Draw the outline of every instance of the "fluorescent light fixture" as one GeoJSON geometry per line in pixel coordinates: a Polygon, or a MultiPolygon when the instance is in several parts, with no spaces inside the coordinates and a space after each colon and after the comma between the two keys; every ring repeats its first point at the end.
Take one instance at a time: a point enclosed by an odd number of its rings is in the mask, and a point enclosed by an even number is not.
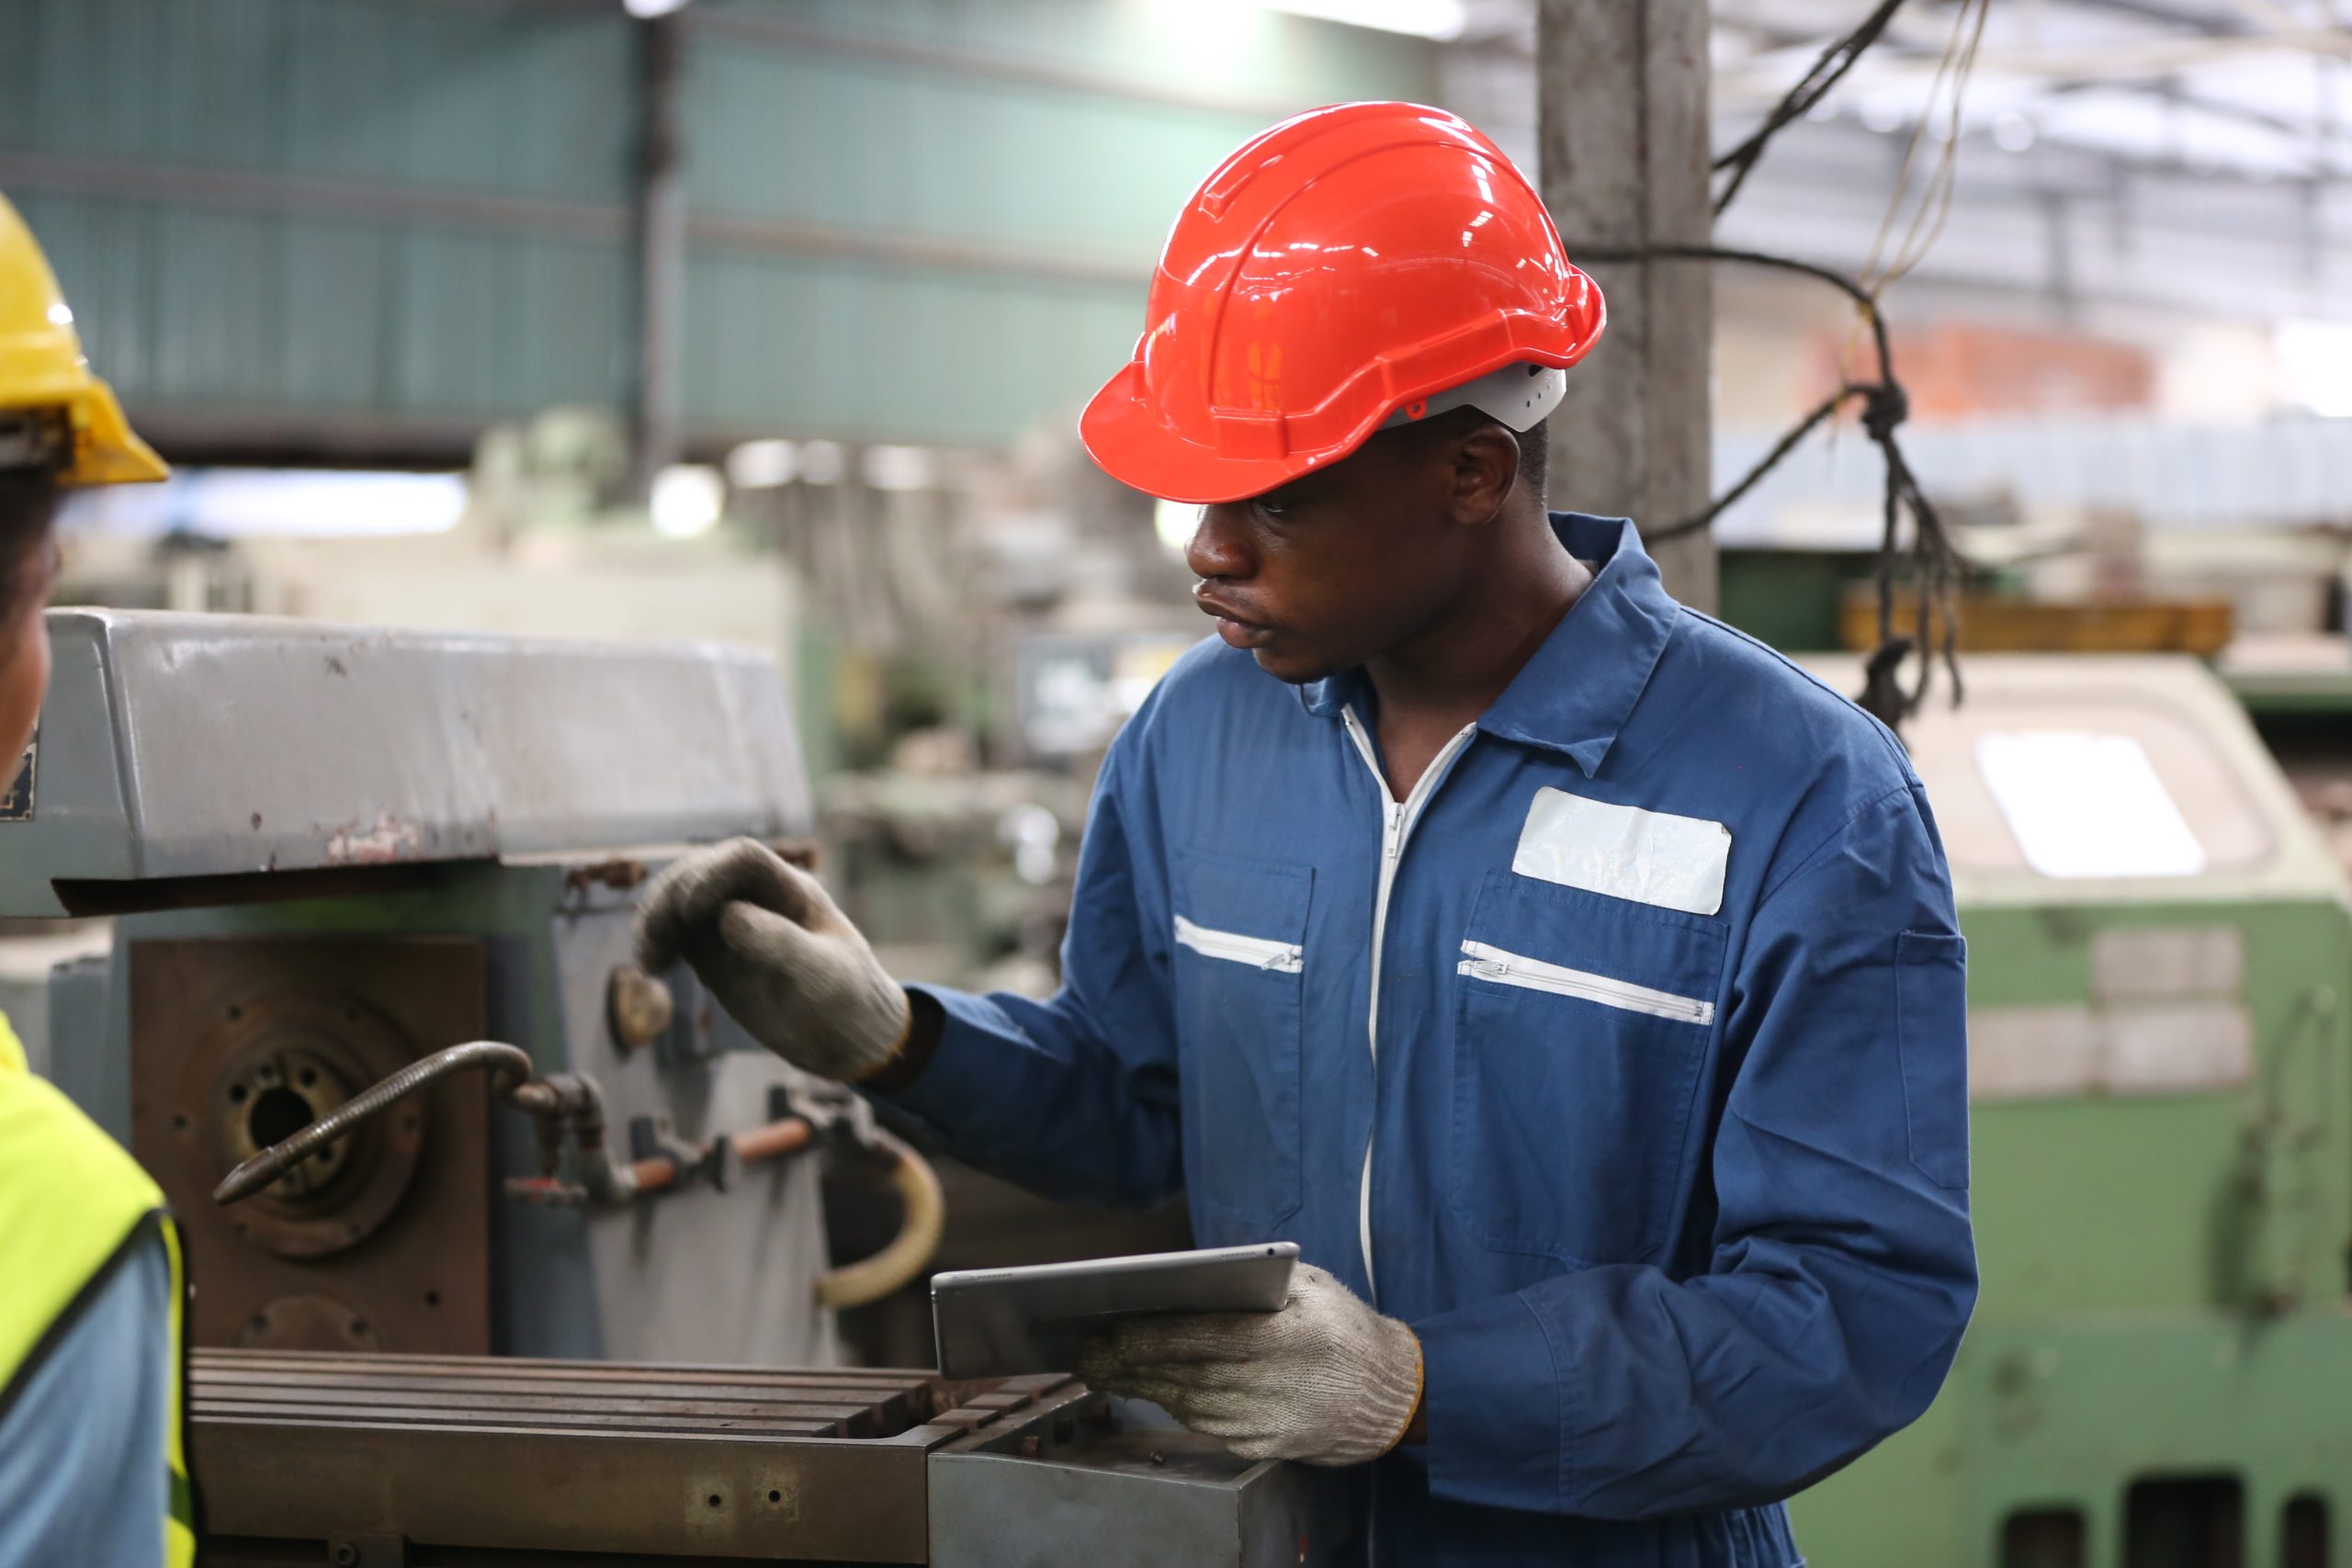
{"type": "Polygon", "coordinates": [[[655,478],[650,499],[651,522],[656,531],[667,537],[692,537],[707,532],[718,523],[723,511],[724,491],[719,471],[707,466],[676,465],[662,469],[655,478]]]}
{"type": "Polygon", "coordinates": [[[2278,323],[2274,330],[2273,344],[2287,395],[2316,414],[2333,417],[2352,417],[2352,325],[2330,321],[2291,320],[2278,323]]]}
{"type": "Polygon", "coordinates": [[[326,538],[436,534],[455,527],[467,506],[467,482],[459,474],[182,467],[162,484],[97,487],[69,491],[63,517],[76,530],[116,536],[159,537],[176,532],[223,539],[266,536],[326,538]]]}
{"type": "Polygon", "coordinates": [[[735,446],[726,457],[725,465],[729,483],[738,489],[777,488],[789,482],[797,473],[797,452],[792,441],[772,438],[747,442],[735,446]]]}
{"type": "Polygon", "coordinates": [[[672,14],[684,8],[689,0],[623,0],[625,8],[630,16],[642,19],[650,19],[672,14]]]}
{"type": "Polygon", "coordinates": [[[1338,23],[1443,40],[1459,38],[1467,28],[1468,15],[1465,0],[1261,0],[1268,8],[1338,23]]]}
{"type": "Polygon", "coordinates": [[[2001,115],[1994,123],[1992,136],[1996,145],[2004,151],[2015,153],[2021,153],[2030,149],[2036,141],[2037,133],[2033,123],[2021,114],[2011,112],[2001,115]]]}
{"type": "Polygon", "coordinates": [[[913,491],[930,488],[937,482],[937,462],[927,448],[900,446],[877,446],[867,449],[864,456],[863,472],[866,484],[878,491],[913,491]]]}

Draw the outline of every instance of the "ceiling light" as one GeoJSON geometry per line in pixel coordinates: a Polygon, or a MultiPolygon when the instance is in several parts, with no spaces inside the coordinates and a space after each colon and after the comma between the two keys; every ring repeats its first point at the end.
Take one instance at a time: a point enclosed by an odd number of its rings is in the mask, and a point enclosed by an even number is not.
{"type": "Polygon", "coordinates": [[[912,491],[931,488],[937,482],[937,463],[932,452],[920,446],[878,446],[867,449],[864,455],[863,472],[866,484],[878,491],[912,491]]]}
{"type": "Polygon", "coordinates": [[[1261,0],[1270,9],[1364,28],[1408,34],[1447,41],[1460,37],[1467,28],[1468,17],[1465,0],[1261,0]]]}
{"type": "Polygon", "coordinates": [[[2033,124],[2021,114],[2012,112],[2001,115],[1993,125],[1992,134],[1996,144],[2004,151],[2020,154],[2031,148],[2038,137],[2033,124]]]}
{"type": "Polygon", "coordinates": [[[656,532],[669,537],[689,537],[707,532],[721,519],[725,493],[718,469],[704,466],[676,465],[662,469],[656,477],[650,497],[651,520],[656,532]]]}
{"type": "Polygon", "coordinates": [[[2329,321],[2289,320],[2274,327],[2273,348],[2288,397],[2315,413],[2335,417],[2352,417],[2352,325],[2329,321]]]}
{"type": "Polygon", "coordinates": [[[625,8],[630,16],[642,19],[650,19],[669,15],[684,8],[689,0],[623,0],[625,8]]]}
{"type": "Polygon", "coordinates": [[[729,483],[738,489],[775,488],[788,483],[797,473],[797,451],[789,440],[771,438],[750,441],[737,446],[727,456],[725,465],[729,483]]]}

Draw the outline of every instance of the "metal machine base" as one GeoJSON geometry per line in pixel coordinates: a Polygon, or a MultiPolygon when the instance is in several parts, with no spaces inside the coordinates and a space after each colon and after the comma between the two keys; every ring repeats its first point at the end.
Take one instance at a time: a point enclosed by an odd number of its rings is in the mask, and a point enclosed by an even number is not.
{"type": "Polygon", "coordinates": [[[205,1562],[218,1568],[327,1562],[346,1568],[539,1568],[763,1562],[931,1563],[954,1568],[1078,1564],[1150,1568],[1292,1568],[1328,1562],[1352,1532],[1346,1475],[1232,1459],[1216,1443],[1178,1431],[1137,1430],[1108,1399],[1055,1374],[957,1385],[923,1371],[768,1370],[492,1359],[198,1349],[191,1363],[191,1460],[204,1510],[205,1562]]]}

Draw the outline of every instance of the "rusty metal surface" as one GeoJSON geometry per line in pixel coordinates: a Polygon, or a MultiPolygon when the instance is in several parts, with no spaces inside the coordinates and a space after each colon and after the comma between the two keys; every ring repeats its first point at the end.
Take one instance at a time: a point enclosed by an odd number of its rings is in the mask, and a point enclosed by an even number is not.
{"type": "Polygon", "coordinates": [[[42,722],[37,811],[10,829],[10,854],[0,862],[0,916],[62,913],[55,882],[80,884],[85,908],[107,902],[104,884],[486,858],[696,840],[743,831],[774,837],[807,832],[811,813],[782,682],[770,658],[714,644],[620,644],[339,626],[249,616],[77,610],[49,615],[56,664],[42,722]]]}
{"type": "Polygon", "coordinates": [[[460,1552],[560,1554],[915,1563],[929,1559],[926,1456],[1051,1408],[1080,1393],[1066,1378],[1044,1377],[958,1387],[923,1372],[864,1370],[792,1371],[489,1359],[197,1350],[190,1365],[191,1452],[213,1560],[322,1560],[329,1543],[363,1537],[398,1539],[444,1562],[460,1552]]]}
{"type": "Polygon", "coordinates": [[[311,1162],[300,1191],[281,1186],[232,1210],[214,1203],[210,1190],[246,1154],[418,1055],[481,1034],[484,1021],[483,951],[478,942],[449,938],[136,941],[130,945],[130,1148],[165,1190],[186,1237],[197,1292],[188,1327],[193,1344],[485,1353],[490,1348],[489,1179],[484,1084],[473,1077],[447,1081],[338,1142],[330,1159],[311,1162]]]}

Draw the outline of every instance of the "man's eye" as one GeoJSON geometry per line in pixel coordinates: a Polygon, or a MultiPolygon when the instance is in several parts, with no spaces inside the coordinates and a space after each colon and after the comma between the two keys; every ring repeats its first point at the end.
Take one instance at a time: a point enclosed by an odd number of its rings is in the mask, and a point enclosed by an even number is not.
{"type": "Polygon", "coordinates": [[[1296,503],[1284,499],[1272,498],[1260,498],[1252,502],[1253,508],[1261,516],[1270,521],[1279,522],[1287,520],[1295,514],[1296,503]]]}

